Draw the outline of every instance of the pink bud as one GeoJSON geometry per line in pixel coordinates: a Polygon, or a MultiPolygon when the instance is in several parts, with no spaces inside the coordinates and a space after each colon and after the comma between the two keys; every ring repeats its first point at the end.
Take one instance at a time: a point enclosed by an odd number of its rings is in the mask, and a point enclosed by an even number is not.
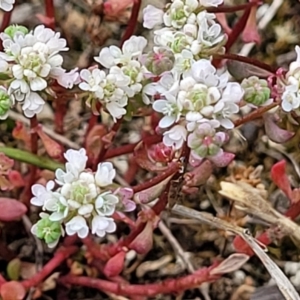
{"type": "Polygon", "coordinates": [[[295,133],[279,128],[275,122],[275,118],[274,115],[268,114],[268,113],[263,116],[266,133],[269,138],[273,141],[277,143],[282,143],[286,142],[292,138],[295,134],[295,133]]]}
{"type": "Polygon", "coordinates": [[[153,246],[153,235],[152,222],[148,221],[145,227],[141,233],[130,243],[129,248],[136,251],[139,254],[145,254],[151,250],[153,246]]]}
{"type": "Polygon", "coordinates": [[[26,148],[30,149],[31,145],[31,138],[29,133],[24,126],[24,125],[22,122],[18,121],[16,121],[16,124],[13,130],[12,134],[15,139],[23,141],[26,147],[26,148]]]}
{"type": "Polygon", "coordinates": [[[9,282],[5,282],[5,283],[1,285],[0,294],[2,299],[5,300],[21,300],[25,298],[26,292],[26,291],[22,284],[16,281],[11,281],[9,282]]]}
{"type": "Polygon", "coordinates": [[[42,141],[48,155],[52,158],[57,159],[61,159],[62,157],[63,151],[64,151],[62,146],[47,135],[43,132],[42,127],[43,126],[39,125],[35,128],[35,130],[39,136],[42,141]]]}
{"type": "Polygon", "coordinates": [[[124,266],[124,262],[126,254],[125,251],[122,250],[114,256],[109,259],[104,267],[103,272],[107,277],[113,277],[119,275],[122,271],[124,266]]]}
{"type": "Polygon", "coordinates": [[[253,42],[258,43],[260,43],[260,38],[257,27],[256,15],[257,11],[257,5],[253,5],[251,8],[250,14],[247,21],[245,28],[242,35],[242,38],[245,43],[253,42]]]}

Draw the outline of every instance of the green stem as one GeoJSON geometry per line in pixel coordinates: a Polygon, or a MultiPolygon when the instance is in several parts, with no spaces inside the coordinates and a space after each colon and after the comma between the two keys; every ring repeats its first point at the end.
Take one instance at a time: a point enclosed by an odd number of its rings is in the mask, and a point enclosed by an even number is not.
{"type": "Polygon", "coordinates": [[[59,168],[64,169],[64,165],[45,157],[39,157],[39,156],[26,151],[12,148],[8,147],[0,147],[0,152],[4,153],[8,157],[18,161],[30,164],[39,167],[39,168],[54,171],[59,168]]]}

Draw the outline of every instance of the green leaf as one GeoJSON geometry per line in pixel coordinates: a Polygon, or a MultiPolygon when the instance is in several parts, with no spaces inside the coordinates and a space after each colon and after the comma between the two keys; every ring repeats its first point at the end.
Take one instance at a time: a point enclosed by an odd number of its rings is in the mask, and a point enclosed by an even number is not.
{"type": "Polygon", "coordinates": [[[30,164],[39,167],[39,168],[54,171],[59,168],[64,169],[64,165],[51,159],[45,157],[41,157],[37,155],[31,153],[27,151],[12,148],[8,147],[0,147],[0,152],[4,153],[8,157],[18,161],[30,164]]]}
{"type": "Polygon", "coordinates": [[[18,280],[19,278],[21,266],[21,262],[19,258],[15,258],[10,261],[7,266],[7,273],[8,277],[12,280],[18,280]]]}

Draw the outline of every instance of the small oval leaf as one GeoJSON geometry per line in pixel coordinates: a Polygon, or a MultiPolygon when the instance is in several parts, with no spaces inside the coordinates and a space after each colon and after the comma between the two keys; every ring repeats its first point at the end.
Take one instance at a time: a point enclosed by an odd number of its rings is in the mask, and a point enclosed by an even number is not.
{"type": "Polygon", "coordinates": [[[24,204],[17,200],[9,198],[1,197],[0,200],[0,221],[5,222],[13,221],[19,219],[27,212],[27,208],[24,204]]]}
{"type": "Polygon", "coordinates": [[[10,281],[3,284],[2,284],[0,292],[0,294],[3,300],[22,300],[25,298],[26,292],[26,291],[22,284],[18,282],[14,281],[10,281]]]}

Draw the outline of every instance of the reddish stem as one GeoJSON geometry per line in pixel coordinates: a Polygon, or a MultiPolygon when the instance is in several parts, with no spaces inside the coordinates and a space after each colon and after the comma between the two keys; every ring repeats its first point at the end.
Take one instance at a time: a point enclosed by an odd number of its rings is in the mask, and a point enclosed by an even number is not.
{"type": "Polygon", "coordinates": [[[142,142],[143,142],[147,145],[151,145],[157,143],[159,143],[162,139],[162,137],[160,136],[155,135],[153,136],[149,136],[138,142],[133,144],[129,144],[112,149],[109,149],[104,156],[103,160],[118,156],[126,154],[132,153],[136,147],[138,145],[142,142]]]}
{"type": "Polygon", "coordinates": [[[55,132],[62,134],[64,133],[64,118],[66,114],[67,110],[67,103],[62,99],[56,99],[55,102],[55,132]]]}
{"type": "Polygon", "coordinates": [[[54,256],[42,269],[42,270],[29,279],[22,282],[22,285],[27,289],[36,286],[41,283],[44,279],[50,275],[53,271],[55,269],[59,266],[71,255],[75,253],[78,249],[77,247],[73,246],[66,248],[62,248],[57,251],[54,256]]]}
{"type": "Polygon", "coordinates": [[[258,5],[262,2],[260,1],[254,1],[248,3],[239,5],[231,6],[222,5],[218,7],[211,7],[207,8],[207,12],[212,13],[231,13],[247,9],[247,8],[258,5]]]}
{"type": "Polygon", "coordinates": [[[54,4],[53,0],[45,0],[45,8],[46,16],[48,17],[49,21],[50,22],[46,25],[53,30],[55,30],[55,11],[54,4]]]}
{"type": "Polygon", "coordinates": [[[105,280],[97,279],[93,279],[89,277],[80,276],[78,277],[70,275],[65,276],[59,279],[60,282],[64,284],[71,284],[84,286],[89,287],[119,295],[128,296],[144,296],[151,297],[155,296],[159,294],[166,294],[177,293],[184,290],[194,288],[205,282],[215,281],[221,276],[217,275],[211,275],[210,272],[215,268],[217,264],[200,269],[192,274],[174,279],[168,279],[157,283],[140,285],[136,284],[128,284],[112,282],[105,280]]]}
{"type": "Polygon", "coordinates": [[[180,168],[180,164],[177,162],[171,162],[167,170],[156,176],[148,181],[142,183],[133,187],[132,186],[132,190],[136,193],[149,188],[158,184],[163,181],[170,176],[175,174],[180,168]]]}
{"type": "Polygon", "coordinates": [[[128,25],[124,34],[121,41],[121,48],[123,44],[123,43],[130,38],[133,34],[138,20],[138,16],[141,5],[142,0],[134,0],[134,4],[133,5],[130,19],[128,25]]]}
{"type": "Polygon", "coordinates": [[[271,66],[253,58],[243,56],[236,54],[229,53],[226,53],[222,54],[216,54],[215,53],[214,58],[219,59],[226,59],[233,60],[241,62],[258,67],[276,75],[277,70],[278,69],[271,66]]]}
{"type": "MultiPolygon", "coordinates": [[[[112,143],[113,138],[112,136],[112,141],[111,139],[110,144],[106,145],[104,144],[93,167],[94,171],[97,167],[98,163],[102,162],[103,161],[108,150],[112,143]]],[[[109,132],[111,132],[115,135],[119,129],[122,123],[123,119],[123,118],[119,119],[118,120],[113,126],[109,132]]]]}
{"type": "Polygon", "coordinates": [[[259,108],[251,113],[247,115],[243,116],[245,117],[240,118],[234,122],[235,127],[237,127],[243,124],[251,121],[255,119],[259,118],[266,112],[278,105],[278,103],[276,102],[273,103],[264,107],[259,108]]]}

